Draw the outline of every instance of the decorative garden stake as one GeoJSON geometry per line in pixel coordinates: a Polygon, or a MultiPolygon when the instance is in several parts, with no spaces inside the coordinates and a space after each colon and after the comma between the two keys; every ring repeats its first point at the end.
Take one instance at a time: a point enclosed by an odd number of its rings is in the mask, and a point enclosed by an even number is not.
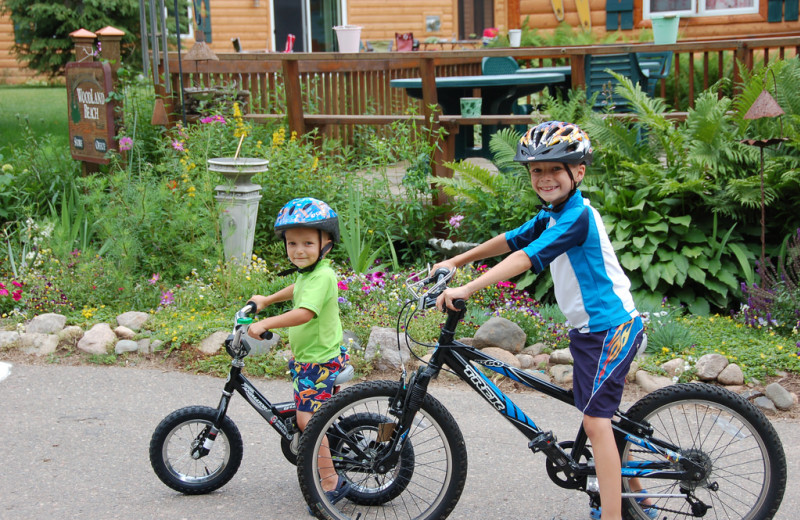
{"type": "Polygon", "coordinates": [[[222,174],[229,182],[215,187],[216,197],[221,209],[221,230],[226,262],[234,261],[246,265],[250,260],[252,253],[259,200],[261,199],[261,185],[251,183],[252,176],[257,173],[267,172],[269,160],[254,158],[242,158],[237,157],[217,158],[208,159],[208,170],[222,174]]]}
{"type": "MultiPolygon", "coordinates": [[[[779,144],[788,139],[783,137],[781,116],[785,113],[765,87],[745,115],[743,119],[754,120],[768,117],[773,118],[778,117],[780,125],[780,137],[764,139],[745,139],[740,142],[752,146],[757,146],[760,150],[760,178],[761,200],[761,248],[760,269],[765,269],[765,197],[764,174],[764,148],[777,144],[779,144]]],[[[775,79],[774,72],[770,71],[773,75],[773,79],[776,93],[777,93],[777,84],[775,79]]]]}

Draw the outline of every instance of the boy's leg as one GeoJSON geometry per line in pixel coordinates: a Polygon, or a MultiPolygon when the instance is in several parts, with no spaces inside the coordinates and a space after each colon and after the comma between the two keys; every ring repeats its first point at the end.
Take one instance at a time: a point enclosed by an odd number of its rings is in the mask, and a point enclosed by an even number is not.
{"type": "Polygon", "coordinates": [[[602,520],[621,520],[621,466],[619,452],[616,444],[610,419],[594,417],[584,414],[583,424],[592,446],[602,508],[601,513],[602,520]]]}
{"type": "MultiPolygon", "coordinates": [[[[331,491],[336,488],[338,481],[338,475],[335,470],[329,448],[327,437],[325,437],[320,448],[318,456],[318,462],[320,477],[322,484],[323,491],[331,491]]],[[[296,415],[297,424],[300,430],[304,431],[313,414],[312,412],[308,412],[298,411],[296,415]]]]}

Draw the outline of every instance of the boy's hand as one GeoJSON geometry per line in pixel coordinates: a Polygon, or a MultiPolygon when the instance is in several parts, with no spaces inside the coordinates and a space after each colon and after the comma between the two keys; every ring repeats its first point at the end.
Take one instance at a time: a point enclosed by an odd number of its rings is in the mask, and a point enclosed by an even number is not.
{"type": "Polygon", "coordinates": [[[260,295],[254,295],[249,299],[257,304],[257,312],[263,310],[269,303],[267,297],[260,295]]]}
{"type": "Polygon", "coordinates": [[[457,268],[456,264],[451,260],[448,259],[433,265],[429,271],[428,276],[432,276],[439,268],[443,268],[447,270],[447,271],[451,271],[457,268]]]}
{"type": "Polygon", "coordinates": [[[260,320],[262,321],[255,322],[250,325],[248,329],[248,335],[255,339],[262,340],[261,335],[269,329],[266,323],[267,320],[260,320]]]}
{"type": "Polygon", "coordinates": [[[458,299],[466,300],[471,296],[472,292],[465,286],[461,286],[454,288],[449,288],[442,292],[437,299],[436,304],[436,308],[445,311],[445,307],[455,311],[458,310],[452,305],[453,300],[458,299]]]}

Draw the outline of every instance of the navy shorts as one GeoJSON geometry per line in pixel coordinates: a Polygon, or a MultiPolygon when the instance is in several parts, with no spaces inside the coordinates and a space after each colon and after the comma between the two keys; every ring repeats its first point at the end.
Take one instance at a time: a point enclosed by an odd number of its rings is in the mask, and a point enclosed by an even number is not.
{"type": "Polygon", "coordinates": [[[573,389],[576,407],[584,414],[592,417],[611,418],[620,404],[626,376],[643,338],[643,322],[639,316],[621,325],[606,331],[582,333],[575,329],[570,330],[570,350],[574,360],[573,389]]]}
{"type": "Polygon", "coordinates": [[[343,348],[342,354],[324,363],[305,363],[297,362],[293,359],[289,361],[289,367],[293,380],[295,403],[298,411],[311,412],[316,412],[324,401],[332,397],[336,377],[349,360],[349,356],[343,348]]]}

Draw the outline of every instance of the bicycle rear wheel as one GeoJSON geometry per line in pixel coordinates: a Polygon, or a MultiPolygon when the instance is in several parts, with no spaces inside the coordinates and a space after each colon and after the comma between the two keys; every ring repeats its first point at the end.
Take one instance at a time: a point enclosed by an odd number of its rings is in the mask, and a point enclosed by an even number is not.
{"type": "Polygon", "coordinates": [[[338,393],[315,412],[302,435],[298,455],[298,474],[301,490],[313,513],[319,518],[352,519],[444,519],[452,512],[464,487],[467,471],[467,452],[463,437],[454,419],[441,403],[431,396],[426,395],[394,467],[376,467],[390,443],[388,439],[398,420],[390,411],[390,401],[398,394],[399,382],[373,381],[355,385],[338,393]],[[352,489],[346,498],[333,505],[326,497],[319,478],[319,451],[326,434],[338,475],[351,483],[352,489]],[[334,432],[337,424],[344,435],[334,432]]]}
{"type": "MultiPolygon", "coordinates": [[[[696,502],[694,507],[686,495],[711,508],[705,515],[717,519],[767,520],[774,516],[782,499],[786,483],[787,466],[781,441],[768,419],[748,401],[724,389],[712,385],[691,383],[669,386],[647,395],[632,406],[626,415],[637,422],[647,422],[654,428],[652,439],[659,439],[680,447],[682,455],[696,461],[706,469],[706,478],[681,481],[673,481],[654,478],[639,478],[641,486],[651,494],[666,494],[683,495],[674,497],[653,497],[651,509],[630,498],[622,500],[625,518],[639,520],[650,519],[653,511],[660,520],[701,516],[696,502]]],[[[620,438],[619,445],[623,466],[665,459],[620,438]]],[[[623,479],[623,492],[639,491],[639,486],[633,487],[630,479],[623,479]]]]}

